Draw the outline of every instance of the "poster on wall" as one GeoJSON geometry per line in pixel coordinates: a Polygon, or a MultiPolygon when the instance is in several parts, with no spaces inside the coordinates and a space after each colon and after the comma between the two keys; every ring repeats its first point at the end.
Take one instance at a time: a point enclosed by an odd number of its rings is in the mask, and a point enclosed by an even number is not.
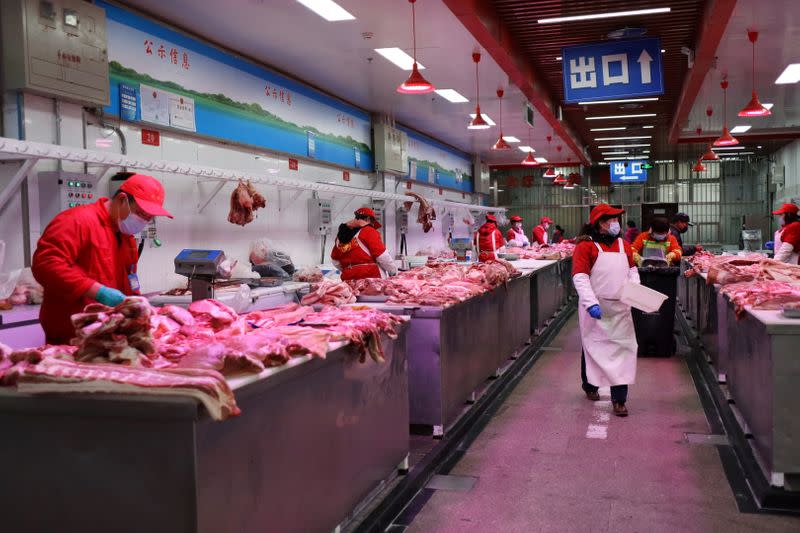
{"type": "Polygon", "coordinates": [[[408,179],[458,190],[470,193],[474,191],[472,179],[471,160],[468,155],[446,146],[436,141],[401,127],[408,136],[408,148],[409,170],[408,179]]]}
{"type": "Polygon", "coordinates": [[[121,117],[120,85],[139,88],[141,103],[141,120],[164,126],[170,126],[212,137],[305,157],[308,153],[309,132],[314,133],[314,158],[334,164],[371,171],[375,167],[371,147],[371,124],[369,114],[306,86],[117,6],[99,0],[96,4],[106,9],[111,103],[104,111],[121,117]]]}

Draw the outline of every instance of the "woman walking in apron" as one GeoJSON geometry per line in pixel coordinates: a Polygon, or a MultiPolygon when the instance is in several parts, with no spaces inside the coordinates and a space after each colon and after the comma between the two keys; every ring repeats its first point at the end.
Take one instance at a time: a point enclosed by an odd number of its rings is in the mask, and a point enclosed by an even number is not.
{"type": "Polygon", "coordinates": [[[602,203],[591,211],[589,235],[592,239],[580,242],[573,253],[573,282],[579,296],[578,313],[583,348],[581,369],[583,390],[590,401],[600,400],[598,387],[610,386],[614,415],[628,416],[626,404],[629,385],[635,382],[637,358],[637,345],[630,307],[619,300],[623,286],[629,282],[640,284],[638,270],[634,263],[631,247],[620,236],[620,216],[625,211],[602,203]]]}

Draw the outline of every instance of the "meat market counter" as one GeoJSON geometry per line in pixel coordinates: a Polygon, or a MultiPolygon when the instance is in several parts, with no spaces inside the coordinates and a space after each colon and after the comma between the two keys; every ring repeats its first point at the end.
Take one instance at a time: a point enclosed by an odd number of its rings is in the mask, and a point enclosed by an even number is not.
{"type": "Polygon", "coordinates": [[[332,531],[407,458],[409,413],[405,333],[395,341],[382,337],[386,360],[385,364],[359,363],[356,349],[347,344],[331,350],[325,359],[298,358],[283,367],[266,370],[261,375],[229,379],[243,414],[222,422],[213,422],[197,402],[188,398],[98,395],[31,396],[5,391],[0,395],[0,453],[19,460],[7,461],[0,484],[3,531],[89,533],[162,531],[195,532],[332,531]]]}
{"type": "Polygon", "coordinates": [[[768,481],[774,486],[800,491],[800,418],[800,401],[797,394],[797,385],[800,381],[800,358],[797,347],[800,343],[800,319],[785,318],[780,311],[747,309],[738,320],[732,302],[726,297],[720,297],[724,303],[720,308],[720,316],[725,315],[727,326],[719,328],[719,335],[727,340],[726,374],[729,393],[744,421],[744,433],[753,435],[752,444],[768,481]]]}
{"type": "Polygon", "coordinates": [[[529,334],[540,334],[547,325],[563,306],[567,304],[573,293],[572,276],[572,259],[568,258],[559,261],[551,260],[523,260],[511,262],[514,266],[523,272],[531,276],[529,304],[530,310],[530,323],[529,334]]]}

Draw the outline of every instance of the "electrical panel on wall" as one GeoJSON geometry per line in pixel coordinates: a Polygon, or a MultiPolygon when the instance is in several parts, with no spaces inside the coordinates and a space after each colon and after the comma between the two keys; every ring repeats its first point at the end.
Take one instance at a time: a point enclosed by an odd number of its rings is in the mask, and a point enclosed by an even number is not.
{"type": "Polygon", "coordinates": [[[406,133],[387,124],[377,123],[373,125],[374,127],[375,161],[377,170],[379,171],[395,173],[403,176],[407,175],[409,171],[408,162],[408,138],[406,133]]]}
{"type": "Polygon", "coordinates": [[[315,198],[308,199],[308,230],[311,235],[330,235],[332,226],[332,200],[315,198]]]}
{"type": "Polygon", "coordinates": [[[400,234],[407,234],[409,226],[409,212],[402,207],[397,210],[397,227],[400,234]]]}
{"type": "Polygon", "coordinates": [[[475,192],[481,194],[490,194],[490,170],[488,165],[482,162],[479,158],[475,157],[473,161],[474,170],[473,174],[474,178],[474,182],[475,192]]]}
{"type": "Polygon", "coordinates": [[[373,199],[371,201],[371,207],[375,213],[378,222],[381,226],[385,226],[384,222],[384,218],[385,200],[373,199]]]}
{"type": "Polygon", "coordinates": [[[22,90],[71,100],[94,106],[103,106],[109,104],[109,78],[105,10],[82,0],[3,0],[0,4],[0,32],[2,39],[2,54],[4,85],[6,90],[22,90]]]}
{"type": "Polygon", "coordinates": [[[96,202],[99,195],[97,189],[98,180],[96,175],[65,172],[39,172],[38,177],[40,219],[42,228],[46,227],[55,216],[61,212],[70,208],[82,205],[86,205],[96,202]]]}

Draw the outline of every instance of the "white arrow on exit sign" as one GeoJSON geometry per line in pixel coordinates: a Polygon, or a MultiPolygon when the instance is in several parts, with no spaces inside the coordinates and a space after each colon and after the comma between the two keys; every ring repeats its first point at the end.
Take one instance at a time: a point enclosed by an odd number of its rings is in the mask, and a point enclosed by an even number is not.
{"type": "Polygon", "coordinates": [[[651,64],[653,59],[647,51],[648,50],[643,50],[637,61],[640,65],[641,71],[641,78],[643,84],[648,84],[652,82],[651,73],[651,64]]]}

